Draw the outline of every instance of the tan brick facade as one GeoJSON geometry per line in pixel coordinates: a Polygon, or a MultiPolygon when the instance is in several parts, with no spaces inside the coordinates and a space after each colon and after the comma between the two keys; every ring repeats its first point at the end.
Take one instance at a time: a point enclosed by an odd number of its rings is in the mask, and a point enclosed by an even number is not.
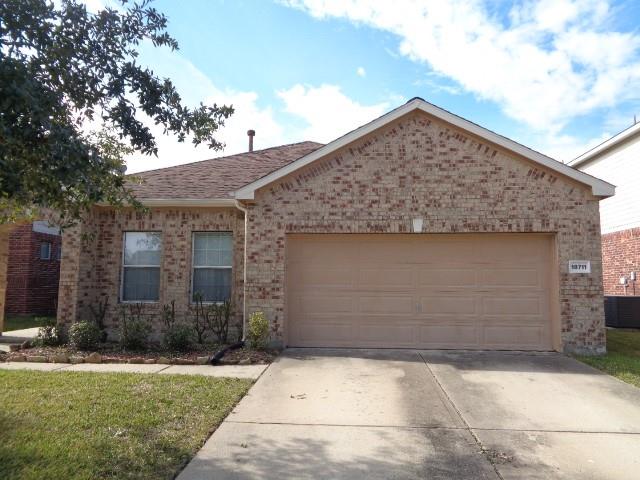
{"type": "MultiPolygon", "coordinates": [[[[412,218],[424,218],[423,233],[508,232],[551,232],[556,234],[558,265],[558,308],[561,326],[561,348],[567,351],[602,352],[605,346],[598,203],[590,188],[448,126],[420,112],[414,112],[342,149],[256,192],[255,202],[249,203],[247,250],[247,313],[264,310],[272,324],[272,339],[281,343],[286,343],[285,272],[286,239],[287,233],[410,233],[412,218]],[[575,259],[591,259],[591,275],[568,275],[567,262],[575,259]]],[[[68,234],[64,241],[59,317],[67,323],[86,314],[87,305],[102,295],[117,299],[119,284],[122,232],[126,230],[162,230],[164,234],[160,305],[173,299],[184,309],[188,300],[191,262],[191,232],[198,230],[229,230],[234,232],[236,250],[234,296],[237,311],[241,310],[242,278],[243,216],[239,210],[155,209],[149,217],[100,209],[80,228],[68,234]],[[91,241],[81,244],[81,231],[96,233],[91,241]]],[[[159,306],[149,306],[149,312],[158,312],[159,306]]],[[[115,326],[117,320],[111,311],[111,323],[115,326]]]]}
{"type": "Polygon", "coordinates": [[[233,284],[232,294],[235,312],[234,323],[241,320],[242,309],[243,275],[244,221],[243,213],[236,209],[176,209],[164,208],[151,210],[147,216],[129,211],[118,212],[104,208],[97,208],[82,226],[65,232],[63,241],[64,251],[62,260],[58,316],[60,323],[68,323],[81,319],[91,319],[89,305],[95,304],[106,296],[109,300],[107,324],[112,331],[118,326],[123,231],[161,231],[163,244],[161,258],[160,297],[158,302],[144,305],[145,312],[152,321],[157,334],[160,330],[162,305],[175,301],[178,316],[186,315],[190,299],[192,233],[203,231],[227,231],[233,233],[234,243],[233,284]]]}
{"type": "Polygon", "coordinates": [[[598,201],[587,187],[553,173],[447,126],[421,113],[413,113],[325,159],[320,160],[257,192],[249,213],[247,265],[247,311],[265,310],[272,323],[275,338],[284,342],[286,328],[284,278],[287,233],[407,233],[411,231],[411,218],[423,217],[425,233],[504,232],[555,232],[559,265],[559,293],[562,348],[567,351],[603,352],[605,347],[605,337],[602,295],[598,201]],[[589,259],[592,263],[592,275],[568,275],[567,262],[575,259],[589,259]]]}

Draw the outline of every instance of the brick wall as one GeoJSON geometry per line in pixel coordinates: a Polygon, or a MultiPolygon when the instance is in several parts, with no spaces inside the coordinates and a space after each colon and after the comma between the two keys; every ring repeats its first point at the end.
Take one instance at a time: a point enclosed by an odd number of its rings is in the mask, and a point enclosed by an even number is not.
{"type": "MultiPolygon", "coordinates": [[[[603,280],[604,291],[605,295],[625,295],[625,289],[619,282],[620,277],[624,276],[628,278],[630,273],[635,271],[639,280],[636,281],[635,294],[640,296],[640,227],[602,235],[603,280]]],[[[633,295],[633,285],[629,280],[629,285],[626,292],[627,295],[633,295]]]]}
{"type": "MultiPolygon", "coordinates": [[[[470,136],[422,113],[413,113],[361,139],[340,151],[258,191],[248,213],[247,313],[263,309],[271,322],[273,340],[282,342],[286,338],[285,279],[286,234],[291,233],[405,233],[411,231],[411,218],[423,217],[425,233],[501,232],[550,232],[555,234],[557,246],[561,348],[567,351],[597,353],[605,350],[605,334],[602,295],[602,271],[598,199],[592,196],[590,188],[470,136]],[[568,275],[567,262],[574,259],[591,259],[592,274],[568,275]]],[[[164,236],[160,303],[146,307],[149,314],[157,317],[161,303],[175,299],[183,311],[188,301],[191,258],[191,232],[197,230],[230,230],[235,234],[234,297],[237,306],[241,306],[243,225],[241,212],[231,209],[154,209],[148,216],[97,209],[82,226],[66,233],[59,303],[59,321],[69,322],[87,315],[87,306],[105,295],[114,300],[118,294],[123,230],[163,230],[164,236]],[[93,233],[91,241],[81,242],[84,233],[93,233]]],[[[112,300],[108,319],[112,327],[117,326],[117,304],[112,300]]]]}
{"type": "Polygon", "coordinates": [[[562,349],[567,351],[604,352],[605,336],[602,294],[598,201],[587,187],[468,135],[422,113],[413,113],[375,132],[323,160],[318,161],[258,191],[249,213],[246,299],[248,313],[260,309],[266,312],[272,324],[274,339],[283,341],[286,337],[285,280],[285,238],[288,233],[395,233],[411,232],[411,218],[423,217],[425,233],[489,232],[552,232],[556,234],[558,264],[561,335],[562,349]],[[568,275],[567,262],[573,259],[590,259],[592,264],[592,275],[568,275]]]}
{"type": "Polygon", "coordinates": [[[7,315],[55,315],[57,304],[60,263],[57,256],[58,249],[61,245],[61,236],[42,233],[33,231],[31,224],[16,226],[9,236],[9,257],[7,269],[7,286],[5,311],[7,315]],[[40,260],[40,242],[49,242],[51,246],[51,260],[40,260]]]}
{"type": "Polygon", "coordinates": [[[192,233],[202,231],[229,231],[233,233],[234,251],[232,299],[234,304],[235,315],[232,323],[236,324],[242,320],[244,219],[242,212],[236,209],[152,209],[147,216],[130,211],[117,212],[106,208],[96,208],[81,226],[65,231],[64,236],[65,249],[62,264],[62,274],[60,286],[58,316],[60,323],[68,323],[81,319],[91,319],[89,305],[95,305],[106,297],[110,300],[106,322],[113,339],[117,336],[120,311],[123,305],[119,302],[123,231],[163,231],[162,239],[160,297],[158,302],[144,304],[144,312],[152,322],[156,336],[162,327],[161,313],[163,305],[175,300],[177,316],[185,319],[190,304],[192,233]],[[89,232],[94,234],[84,239],[89,232]]]}

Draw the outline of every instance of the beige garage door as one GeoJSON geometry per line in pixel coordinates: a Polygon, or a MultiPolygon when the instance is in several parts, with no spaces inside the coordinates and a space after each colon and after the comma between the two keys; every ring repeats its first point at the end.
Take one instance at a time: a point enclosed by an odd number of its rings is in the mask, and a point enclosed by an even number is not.
{"type": "Polygon", "coordinates": [[[551,285],[552,236],[532,234],[476,234],[416,235],[386,234],[382,235],[291,235],[287,237],[287,285],[286,289],[288,342],[289,346],[500,349],[552,350],[550,289],[551,285]]]}

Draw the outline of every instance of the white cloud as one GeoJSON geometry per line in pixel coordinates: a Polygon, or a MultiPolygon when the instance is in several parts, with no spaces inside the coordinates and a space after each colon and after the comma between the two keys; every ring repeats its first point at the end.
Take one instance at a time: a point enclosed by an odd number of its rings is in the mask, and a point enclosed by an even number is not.
{"type": "Polygon", "coordinates": [[[356,72],[358,76],[363,77],[367,76],[366,75],[366,71],[363,66],[362,68],[361,66],[359,67],[358,67],[356,72]]]}
{"type": "Polygon", "coordinates": [[[142,58],[143,63],[151,65],[155,73],[161,77],[170,77],[187,105],[195,106],[201,101],[207,104],[219,104],[234,105],[235,112],[226,122],[225,126],[216,133],[215,137],[226,145],[223,151],[210,150],[205,144],[195,148],[188,138],[184,143],[179,143],[174,135],[165,135],[161,126],[154,125],[150,118],[145,120],[155,137],[158,145],[158,156],[147,156],[136,152],[127,159],[128,173],[174,165],[247,151],[248,145],[247,129],[256,129],[254,148],[259,149],[292,141],[290,135],[276,119],[273,109],[269,106],[263,107],[259,105],[257,93],[249,91],[238,91],[231,89],[221,89],[216,87],[207,76],[186,59],[177,53],[166,49],[144,48],[142,58]]]}
{"type": "Polygon", "coordinates": [[[286,90],[279,91],[278,96],[285,102],[285,111],[304,120],[307,125],[302,132],[302,137],[307,140],[313,140],[321,142],[329,142],[368,122],[372,121],[390,109],[389,103],[385,102],[367,106],[357,103],[342,92],[339,86],[325,84],[318,87],[306,86],[298,84],[286,90]]]}
{"type": "Polygon", "coordinates": [[[610,107],[630,98],[640,98],[640,36],[636,33],[619,33],[609,29],[609,4],[603,0],[523,0],[509,11],[507,20],[502,21],[490,11],[491,2],[479,0],[445,0],[429,2],[410,0],[391,2],[384,0],[285,0],[286,4],[303,10],[317,18],[342,18],[396,34],[400,39],[399,51],[406,57],[429,65],[433,71],[454,81],[464,89],[480,98],[497,102],[506,114],[540,131],[558,134],[571,119],[604,107],[610,107]]]}

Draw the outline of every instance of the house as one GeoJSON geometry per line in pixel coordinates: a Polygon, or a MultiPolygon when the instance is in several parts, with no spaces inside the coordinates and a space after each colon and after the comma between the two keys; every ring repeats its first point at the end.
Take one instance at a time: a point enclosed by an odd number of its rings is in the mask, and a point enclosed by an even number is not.
{"type": "Polygon", "coordinates": [[[184,312],[198,291],[210,303],[231,297],[240,321],[256,310],[264,311],[270,322],[272,342],[283,346],[452,348],[518,350],[551,350],[596,353],[606,350],[602,295],[599,202],[615,193],[612,185],[554,160],[417,98],[326,145],[305,142],[140,173],[144,184],[134,187],[139,199],[151,209],[147,214],[97,206],[82,225],[65,233],[59,300],[59,321],[68,323],[86,317],[88,306],[107,296],[110,300],[107,323],[117,327],[119,304],[141,302],[159,330],[161,306],[175,299],[177,311],[184,312]]]}
{"type": "Polygon", "coordinates": [[[601,202],[600,206],[602,242],[603,274],[604,295],[640,295],[640,286],[632,277],[640,274],[640,209],[637,196],[640,185],[640,123],[637,123],[568,163],[571,166],[591,175],[604,179],[616,185],[616,195],[601,202]]]}
{"type": "Polygon", "coordinates": [[[32,223],[16,226],[9,236],[9,244],[7,268],[7,286],[5,300],[5,315],[55,315],[57,306],[61,250],[61,239],[60,230],[56,227],[50,226],[47,221],[36,221],[32,223]]]}

